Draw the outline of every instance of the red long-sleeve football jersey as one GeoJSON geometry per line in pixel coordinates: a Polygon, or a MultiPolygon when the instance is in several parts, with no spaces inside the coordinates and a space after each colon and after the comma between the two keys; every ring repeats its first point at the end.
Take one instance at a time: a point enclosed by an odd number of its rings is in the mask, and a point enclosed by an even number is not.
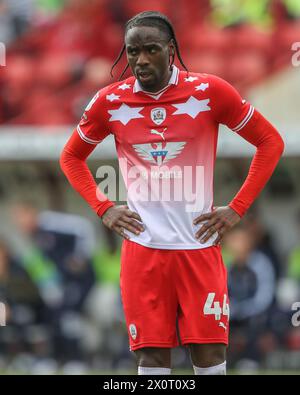
{"type": "Polygon", "coordinates": [[[65,149],[61,162],[64,170],[73,186],[82,194],[98,214],[102,215],[112,204],[101,192],[96,198],[96,185],[84,162],[89,153],[109,134],[114,135],[120,167],[127,190],[127,205],[141,216],[145,229],[139,236],[126,231],[132,240],[145,246],[161,249],[197,249],[212,246],[215,237],[202,244],[194,238],[199,226],[193,226],[193,220],[201,214],[209,212],[213,209],[213,179],[219,124],[224,124],[258,147],[245,183],[229,205],[241,216],[245,213],[270,177],[283,150],[283,143],[279,133],[247,101],[243,100],[235,89],[225,81],[213,75],[184,72],[174,66],[168,86],[156,93],[144,92],[135,76],[110,85],[100,90],[90,102],[77,128],[78,135],[72,137],[65,149]]]}

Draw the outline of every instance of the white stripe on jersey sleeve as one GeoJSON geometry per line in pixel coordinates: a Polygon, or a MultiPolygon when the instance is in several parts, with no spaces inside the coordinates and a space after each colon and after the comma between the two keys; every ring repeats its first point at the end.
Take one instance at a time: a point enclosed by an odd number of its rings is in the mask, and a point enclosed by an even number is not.
{"type": "Polygon", "coordinates": [[[231,129],[235,132],[236,132],[240,131],[249,121],[251,118],[254,112],[254,108],[251,104],[248,112],[244,119],[241,121],[239,125],[238,125],[234,128],[231,129]]]}
{"type": "Polygon", "coordinates": [[[89,138],[85,136],[81,129],[79,125],[77,127],[77,131],[82,140],[83,140],[88,143],[91,144],[98,144],[102,141],[101,140],[97,141],[89,138]]]}

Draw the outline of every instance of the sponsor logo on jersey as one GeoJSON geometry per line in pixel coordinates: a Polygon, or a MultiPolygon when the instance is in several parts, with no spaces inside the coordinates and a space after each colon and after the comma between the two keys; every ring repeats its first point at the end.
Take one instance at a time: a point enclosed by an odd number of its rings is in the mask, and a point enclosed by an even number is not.
{"type": "Polygon", "coordinates": [[[158,125],[162,124],[165,121],[166,117],[166,110],[163,108],[155,108],[151,110],[151,118],[154,123],[158,125]]]}
{"type": "Polygon", "coordinates": [[[176,158],[182,151],[186,143],[186,142],[167,142],[162,143],[157,143],[139,144],[133,145],[133,147],[139,156],[146,161],[148,161],[153,164],[159,166],[166,163],[170,160],[176,158]]]}
{"type": "Polygon", "coordinates": [[[137,336],[137,330],[135,325],[134,324],[130,324],[129,327],[129,331],[131,336],[133,340],[136,340],[137,336]]]}

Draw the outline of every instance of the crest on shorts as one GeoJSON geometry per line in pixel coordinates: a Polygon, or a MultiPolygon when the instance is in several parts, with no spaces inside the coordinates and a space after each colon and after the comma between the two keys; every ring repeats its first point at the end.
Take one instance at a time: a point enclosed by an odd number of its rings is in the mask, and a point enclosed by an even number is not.
{"type": "Polygon", "coordinates": [[[131,336],[133,340],[136,340],[137,334],[137,330],[135,325],[134,324],[130,324],[129,327],[129,331],[131,336]]]}
{"type": "Polygon", "coordinates": [[[157,125],[159,125],[163,123],[165,121],[166,117],[166,110],[163,108],[155,108],[151,110],[151,118],[153,122],[157,125]]]}

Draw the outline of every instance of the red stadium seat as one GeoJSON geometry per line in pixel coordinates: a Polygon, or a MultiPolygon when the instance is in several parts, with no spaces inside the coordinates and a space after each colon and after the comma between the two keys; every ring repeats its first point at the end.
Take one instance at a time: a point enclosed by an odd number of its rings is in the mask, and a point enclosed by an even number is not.
{"type": "Polygon", "coordinates": [[[145,3],[141,1],[131,0],[127,0],[125,3],[125,7],[127,14],[128,18],[131,18],[138,13],[142,12],[146,10],[152,10],[159,11],[165,14],[170,15],[170,11],[172,6],[174,7],[172,0],[163,0],[165,1],[157,0],[147,0],[145,8],[145,3]]]}
{"type": "Polygon", "coordinates": [[[185,55],[184,59],[189,70],[196,72],[200,72],[204,73],[215,74],[219,76],[223,76],[225,66],[224,62],[224,58],[217,52],[213,52],[211,51],[207,53],[204,51],[198,51],[185,55]]]}
{"type": "Polygon", "coordinates": [[[48,54],[43,57],[37,64],[37,73],[36,75],[37,83],[43,86],[49,86],[53,90],[60,89],[72,82],[72,66],[74,69],[76,65],[71,63],[72,58],[61,56],[63,55],[48,54]]]}
{"type": "Polygon", "coordinates": [[[260,81],[267,75],[268,67],[265,57],[259,52],[255,51],[249,51],[246,49],[243,51],[238,51],[226,60],[226,66],[228,69],[228,77],[229,81],[233,83],[236,87],[242,90],[260,81]]]}

